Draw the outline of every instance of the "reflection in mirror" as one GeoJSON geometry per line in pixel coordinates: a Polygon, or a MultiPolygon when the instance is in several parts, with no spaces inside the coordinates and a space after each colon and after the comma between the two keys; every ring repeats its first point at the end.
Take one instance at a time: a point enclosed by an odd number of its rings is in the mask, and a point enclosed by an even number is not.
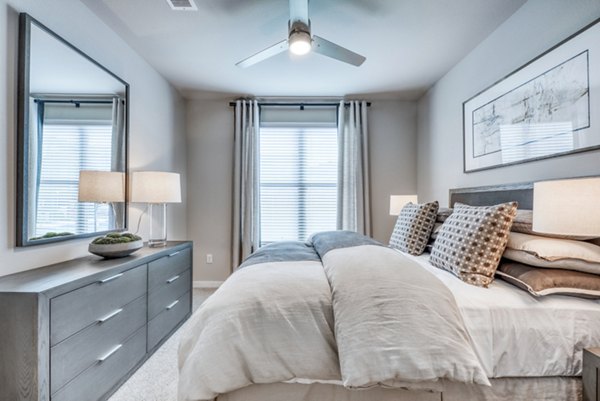
{"type": "Polygon", "coordinates": [[[20,169],[20,245],[30,245],[124,229],[126,220],[125,175],[127,168],[127,84],[77,50],[27,15],[21,15],[21,33],[29,40],[28,52],[21,57],[28,57],[29,72],[24,72],[20,106],[25,108],[22,117],[20,137],[21,158],[20,169]]]}

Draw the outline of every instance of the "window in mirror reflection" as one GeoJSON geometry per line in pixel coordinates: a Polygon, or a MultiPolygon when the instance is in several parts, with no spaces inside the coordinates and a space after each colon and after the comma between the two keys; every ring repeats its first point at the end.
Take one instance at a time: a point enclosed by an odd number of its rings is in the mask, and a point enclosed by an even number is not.
{"type": "Polygon", "coordinates": [[[124,101],[118,97],[100,97],[96,98],[68,96],[52,97],[45,95],[32,95],[30,105],[31,113],[29,147],[29,231],[31,240],[51,237],[55,235],[76,235],[84,233],[106,231],[123,227],[124,212],[122,203],[116,202],[101,202],[105,199],[88,199],[84,202],[78,201],[80,171],[124,171],[124,134],[123,123],[124,101]]]}

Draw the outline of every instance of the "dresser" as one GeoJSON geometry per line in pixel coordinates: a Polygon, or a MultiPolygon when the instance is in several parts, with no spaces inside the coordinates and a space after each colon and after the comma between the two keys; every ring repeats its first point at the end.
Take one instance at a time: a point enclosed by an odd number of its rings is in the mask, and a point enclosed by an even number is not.
{"type": "Polygon", "coordinates": [[[105,400],[190,316],[192,307],[192,243],[174,241],[161,248],[144,248],[129,257],[108,260],[92,256],[67,261],[0,278],[0,401],[90,401],[105,400]]]}

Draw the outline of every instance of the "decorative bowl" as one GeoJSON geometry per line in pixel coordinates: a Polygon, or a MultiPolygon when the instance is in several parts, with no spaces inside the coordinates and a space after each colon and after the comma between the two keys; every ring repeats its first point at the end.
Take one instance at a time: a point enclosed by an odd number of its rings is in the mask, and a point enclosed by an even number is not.
{"type": "Polygon", "coordinates": [[[143,247],[143,240],[138,240],[129,242],[113,244],[98,244],[90,243],[88,249],[90,253],[106,258],[116,258],[125,257],[130,255],[143,247]]]}

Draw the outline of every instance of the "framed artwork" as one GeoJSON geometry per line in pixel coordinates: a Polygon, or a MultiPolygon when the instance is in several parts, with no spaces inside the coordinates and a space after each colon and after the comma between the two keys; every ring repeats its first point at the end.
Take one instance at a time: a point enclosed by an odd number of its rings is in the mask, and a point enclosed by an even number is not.
{"type": "Polygon", "coordinates": [[[600,148],[600,23],[599,19],[478,94],[463,103],[464,172],[471,172],[591,150],[600,148]]]}

